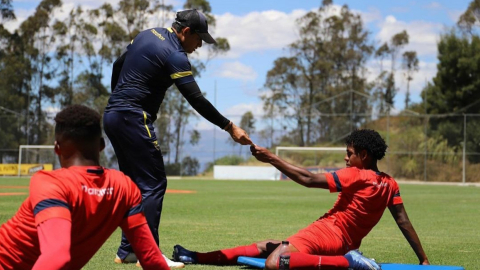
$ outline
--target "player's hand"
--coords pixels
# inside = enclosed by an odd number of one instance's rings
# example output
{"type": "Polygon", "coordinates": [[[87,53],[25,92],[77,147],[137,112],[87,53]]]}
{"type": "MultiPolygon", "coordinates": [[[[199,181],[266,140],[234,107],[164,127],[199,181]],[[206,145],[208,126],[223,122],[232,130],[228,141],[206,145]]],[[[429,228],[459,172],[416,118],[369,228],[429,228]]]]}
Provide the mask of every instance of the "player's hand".
{"type": "Polygon", "coordinates": [[[246,132],[241,128],[237,126],[233,123],[231,123],[231,127],[226,130],[230,135],[234,141],[243,145],[252,145],[253,143],[246,132]]]}
{"type": "Polygon", "coordinates": [[[258,145],[253,144],[250,146],[250,150],[253,156],[258,160],[262,162],[269,163],[274,155],[267,149],[263,147],[258,146],[258,145]]]}

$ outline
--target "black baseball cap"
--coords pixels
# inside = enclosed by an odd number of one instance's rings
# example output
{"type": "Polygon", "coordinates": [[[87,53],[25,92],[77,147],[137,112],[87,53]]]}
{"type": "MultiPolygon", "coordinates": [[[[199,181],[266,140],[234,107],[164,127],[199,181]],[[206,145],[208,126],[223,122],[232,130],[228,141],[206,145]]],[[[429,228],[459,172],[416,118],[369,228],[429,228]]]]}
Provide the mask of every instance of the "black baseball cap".
{"type": "Polygon", "coordinates": [[[216,44],[215,40],[208,32],[208,27],[207,20],[204,14],[195,9],[185,10],[177,12],[176,15],[175,21],[182,26],[189,27],[194,31],[200,36],[202,40],[209,44],[216,44]]]}

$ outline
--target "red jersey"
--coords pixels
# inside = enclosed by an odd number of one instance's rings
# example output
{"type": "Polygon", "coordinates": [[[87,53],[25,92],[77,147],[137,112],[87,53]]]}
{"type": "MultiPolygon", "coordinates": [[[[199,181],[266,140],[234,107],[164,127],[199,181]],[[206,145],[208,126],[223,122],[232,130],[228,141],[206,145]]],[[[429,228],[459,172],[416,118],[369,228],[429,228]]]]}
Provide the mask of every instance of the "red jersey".
{"type": "Polygon", "coordinates": [[[371,170],[362,170],[354,167],[350,167],[326,174],[330,192],[340,192],[336,201],[332,209],[320,218],[331,219],[341,230],[344,237],[348,244],[350,249],[357,249],[360,245],[362,240],[378,222],[381,218],[385,209],[389,206],[403,203],[400,194],[398,185],[394,179],[385,173],[378,173],[371,170]]]}
{"type": "Polygon", "coordinates": [[[40,171],[33,176],[30,183],[30,193],[28,198],[24,201],[16,214],[8,221],[0,227],[0,269],[31,269],[40,255],[40,251],[37,228],[40,223],[52,218],[62,218],[71,221],[71,260],[70,265],[71,269],[81,269],[119,226],[123,228],[133,228],[146,223],[141,203],[142,198],[139,190],[132,180],[121,172],[96,166],[73,166],[52,171],[40,171]]]}

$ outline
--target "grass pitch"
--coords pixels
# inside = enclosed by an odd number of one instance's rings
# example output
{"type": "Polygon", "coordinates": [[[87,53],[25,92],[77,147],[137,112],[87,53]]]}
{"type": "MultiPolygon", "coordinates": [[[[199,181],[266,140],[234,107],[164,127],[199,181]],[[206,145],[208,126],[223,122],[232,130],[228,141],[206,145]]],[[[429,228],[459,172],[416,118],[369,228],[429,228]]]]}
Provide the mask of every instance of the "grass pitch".
{"type": "MultiPolygon", "coordinates": [[[[331,194],[326,190],[305,188],[290,181],[230,181],[208,180],[169,180],[168,189],[197,191],[194,193],[166,193],[160,228],[161,250],[170,257],[175,244],[180,244],[191,250],[208,251],[252,243],[256,241],[268,239],[284,239],[312,222],[331,208],[336,199],[337,194],[331,194]]],[[[405,184],[400,184],[402,198],[410,218],[420,238],[431,263],[438,265],[458,265],[468,269],[480,269],[480,188],[468,186],[444,186],[405,184]]],[[[378,262],[417,264],[418,260],[406,241],[387,210],[379,223],[363,241],[361,249],[367,256],[376,258],[378,262]]],[[[133,265],[115,265],[113,261],[120,238],[120,232],[118,229],[83,269],[139,269],[133,265]]],[[[15,213],[26,195],[0,196],[0,225],[15,213]]],[[[21,193],[29,190],[18,186],[27,186],[29,180],[22,178],[0,178],[0,193],[21,193]]],[[[228,266],[187,265],[185,269],[246,269],[241,266],[228,266]]]]}

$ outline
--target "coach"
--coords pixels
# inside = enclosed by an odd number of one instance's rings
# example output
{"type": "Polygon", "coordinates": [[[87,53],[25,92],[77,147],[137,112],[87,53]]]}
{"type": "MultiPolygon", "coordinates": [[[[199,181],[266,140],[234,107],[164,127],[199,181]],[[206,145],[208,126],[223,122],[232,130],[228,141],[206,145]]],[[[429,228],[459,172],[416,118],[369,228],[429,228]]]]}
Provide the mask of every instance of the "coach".
{"type": "MultiPolygon", "coordinates": [[[[126,51],[114,62],[113,67],[111,85],[112,93],[109,99],[104,115],[104,128],[117,156],[120,170],[132,178],[141,191],[143,199],[144,209],[148,224],[158,245],[159,243],[158,229],[160,221],[163,200],[167,185],[163,158],[153,126],[158,111],[168,88],[174,83],[183,96],[195,110],[207,120],[228,132],[234,141],[244,145],[252,144],[248,134],[222,115],[216,109],[202,94],[193,76],[190,63],[187,56],[201,46],[203,41],[210,44],[217,44],[208,31],[207,18],[200,12],[194,9],[181,11],[176,14],[175,20],[170,28],[154,28],[145,30],[139,33],[127,47],[126,51]]],[[[124,262],[129,254],[133,252],[127,240],[123,234],[121,244],[118,250],[116,262],[124,262]]]]}

